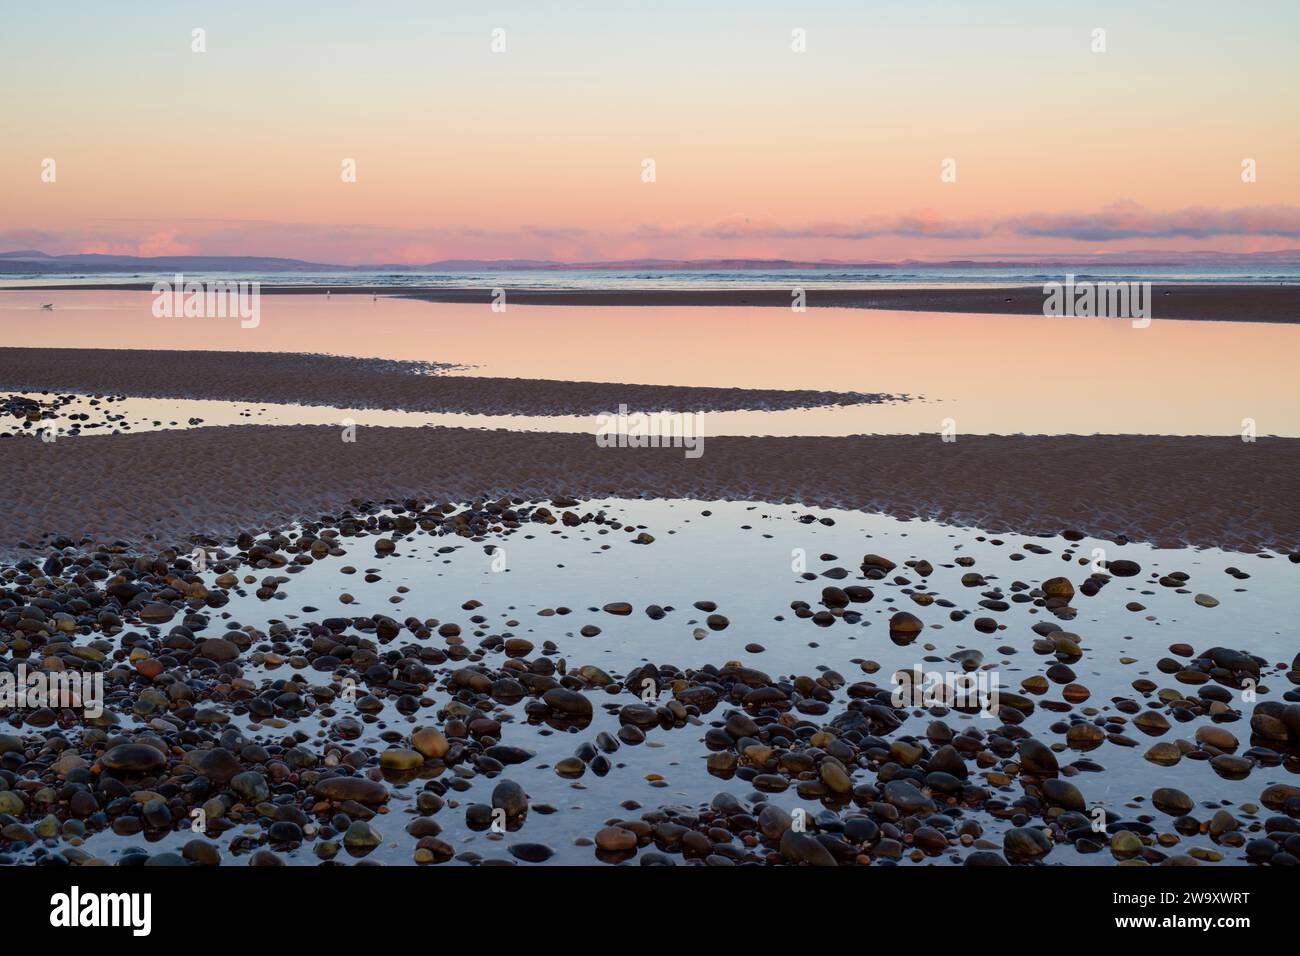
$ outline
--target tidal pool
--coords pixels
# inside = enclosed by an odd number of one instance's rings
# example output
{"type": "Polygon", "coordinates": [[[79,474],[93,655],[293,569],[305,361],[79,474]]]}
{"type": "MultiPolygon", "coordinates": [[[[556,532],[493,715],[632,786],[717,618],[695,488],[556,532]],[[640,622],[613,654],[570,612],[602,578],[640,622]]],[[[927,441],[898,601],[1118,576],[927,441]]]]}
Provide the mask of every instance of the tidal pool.
{"type": "MultiPolygon", "coordinates": [[[[527,523],[512,533],[467,537],[418,531],[395,537],[394,553],[378,557],[375,534],[338,538],[347,555],[324,557],[296,570],[239,568],[238,576],[283,577],[272,598],[256,596],[256,584],[240,585],[202,633],[211,637],[235,627],[288,626],[295,647],[311,640],[293,629],[327,618],[375,614],[459,624],[460,637],[417,640],[405,629],[387,647],[462,644],[469,657],[436,665],[440,680],[426,691],[436,705],[403,715],[380,689],[377,712],[365,715],[340,698],[332,715],[254,723],[246,712],[231,718],[251,741],[276,742],[298,729],[312,750],[327,747],[334,723],[345,716],[361,720],[362,737],[339,744],[382,751],[420,726],[442,725],[437,713],[453,696],[442,683],[446,673],[476,662],[497,671],[507,659],[497,638],[524,638],[535,647],[524,660],[544,655],[573,673],[588,664],[618,678],[647,663],[687,669],[738,662],[782,680],[839,673],[825,714],[792,714],[820,726],[845,710],[855,681],[889,687],[897,670],[959,671],[954,654],[977,649],[982,673],[996,674],[1003,690],[1030,697],[1037,705],[1019,726],[1056,751],[1063,777],[1109,814],[1111,833],[1129,825],[1172,836],[1166,854],[1223,854],[1220,866],[1246,862],[1242,848],[1215,844],[1206,833],[1174,835],[1173,818],[1152,806],[1153,790],[1173,787],[1189,795],[1198,821],[1229,810],[1251,840],[1272,812],[1255,806],[1269,783],[1296,784],[1300,762],[1285,744],[1251,739],[1251,704],[1235,687],[1226,712],[1216,717],[1164,707],[1160,692],[1196,697],[1197,691],[1156,666],[1175,644],[1242,649],[1261,658],[1258,700],[1298,700],[1300,693],[1287,674],[1299,646],[1291,613],[1300,568],[1283,558],[1208,550],[1166,550],[1102,540],[998,534],[862,513],[728,502],[608,500],[575,505],[572,512],[605,517],[573,526],[527,523]],[[1032,625],[1046,620],[1078,636],[1082,655],[1070,665],[1089,699],[1069,704],[1057,682],[1040,694],[1022,690],[1022,680],[1043,674],[1058,658],[1035,649],[1032,625]],[[1075,594],[1073,619],[1061,619],[1029,593],[1047,579],[1065,575],[1078,587],[1104,561],[1136,561],[1139,574],[1113,578],[1092,597],[1075,594]],[[1276,754],[1272,766],[1259,761],[1244,780],[1224,779],[1192,742],[1199,727],[1213,724],[1240,740],[1236,753],[1276,754]],[[824,627],[792,610],[793,601],[821,611],[823,587],[869,586],[875,595],[824,627]],[[1065,724],[1109,717],[1134,746],[1108,740],[1085,752],[1066,745],[1065,724]],[[1144,733],[1115,704],[1123,698],[1168,717],[1168,731],[1144,733]],[[901,609],[917,615],[924,627],[911,644],[892,640],[888,620],[901,609]],[[1189,741],[1174,766],[1158,766],[1143,757],[1153,743],[1189,741]],[[866,579],[860,566],[867,553],[886,556],[898,565],[882,579],[866,579]],[[723,631],[709,628],[698,601],[714,602],[729,622],[723,631]],[[601,610],[613,601],[633,606],[627,617],[601,610]],[[1000,628],[985,634],[973,624],[990,617],[1000,628]],[[668,609],[661,620],[646,615],[649,604],[668,609]],[[907,562],[930,561],[927,576],[907,562]],[[1005,599],[1005,611],[979,605],[1005,599]],[[654,542],[633,543],[644,531],[654,542]]],[[[417,839],[404,831],[415,815],[414,797],[429,780],[455,783],[434,819],[461,862],[512,861],[510,845],[535,842],[553,849],[552,865],[622,861],[596,852],[588,841],[608,822],[666,806],[693,814],[721,793],[807,812],[810,827],[838,828],[852,804],[802,799],[795,790],[758,794],[746,779],[710,773],[703,736],[734,706],[725,701],[681,727],[647,729],[643,742],[608,753],[609,772],[565,780],[553,767],[603,731],[618,736],[620,706],[638,701],[630,691],[587,690],[594,715],[582,728],[528,721],[525,699],[492,706],[501,744],[533,754],[495,775],[426,766],[414,775],[388,775],[393,799],[371,822],[384,839],[364,860],[409,865],[417,839]],[[520,783],[533,806],[521,826],[503,833],[475,832],[465,823],[468,805],[488,802],[503,778],[520,783]]],[[[183,829],[162,835],[120,837],[107,830],[87,837],[82,849],[113,861],[129,846],[177,849],[195,835],[183,829]]],[[[245,677],[257,683],[299,676],[309,684],[329,683],[331,674],[290,664],[291,653],[268,667],[260,638],[241,660],[245,677]]],[[[916,708],[888,739],[914,738],[923,747],[932,720],[993,732],[996,718],[916,708]]],[[[1023,795],[1012,757],[989,767],[969,763],[970,777],[1007,803],[1023,795]],[[989,783],[991,772],[1012,774],[1006,784],[989,783]]],[[[1014,820],[966,807],[951,820],[979,822],[983,840],[999,848],[1014,820]]],[[[1049,864],[1113,865],[1111,852],[1084,853],[1060,841],[1043,860],[1049,864]]],[[[243,862],[229,851],[233,840],[265,838],[257,825],[240,824],[217,837],[227,864],[243,862]]],[[[954,840],[925,863],[957,865],[973,850],[954,840]]],[[[318,864],[311,838],[280,853],[288,863],[318,864]]],[[[854,783],[875,781],[875,771],[851,766],[854,783]]],[[[123,714],[123,728],[143,728],[145,719],[123,714]]],[[[356,862],[341,850],[337,862],[356,862]]]]}

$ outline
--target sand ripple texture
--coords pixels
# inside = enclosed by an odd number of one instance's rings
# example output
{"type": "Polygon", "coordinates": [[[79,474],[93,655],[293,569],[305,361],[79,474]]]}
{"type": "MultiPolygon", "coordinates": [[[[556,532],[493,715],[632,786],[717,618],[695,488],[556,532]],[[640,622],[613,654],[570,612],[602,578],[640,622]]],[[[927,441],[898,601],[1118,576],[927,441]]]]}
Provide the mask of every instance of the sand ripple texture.
{"type": "Polygon", "coordinates": [[[182,544],[198,533],[218,535],[332,513],[354,499],[380,501],[415,496],[461,499],[499,494],[734,499],[877,511],[905,518],[928,518],[994,532],[1057,533],[1067,529],[1165,546],[1215,546],[1233,550],[1295,551],[1300,540],[1300,440],[1138,436],[967,436],[948,444],[934,436],[868,436],[844,438],[707,438],[702,458],[686,459],[681,448],[599,448],[592,434],[535,433],[449,428],[357,428],[355,443],[343,442],[340,429],[329,426],[239,426],[56,440],[17,438],[0,441],[0,467],[7,502],[0,512],[0,545],[9,553],[54,534],[138,543],[182,544]]]}

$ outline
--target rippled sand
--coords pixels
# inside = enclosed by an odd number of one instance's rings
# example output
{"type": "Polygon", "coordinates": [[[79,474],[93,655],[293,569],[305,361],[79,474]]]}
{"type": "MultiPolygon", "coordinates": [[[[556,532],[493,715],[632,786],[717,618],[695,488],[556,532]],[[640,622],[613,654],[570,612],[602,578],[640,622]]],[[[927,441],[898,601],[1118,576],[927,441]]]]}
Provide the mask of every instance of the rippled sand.
{"type": "Polygon", "coordinates": [[[691,460],[678,448],[600,448],[591,434],[555,434],[457,429],[358,427],[353,443],[332,426],[245,426],[61,439],[11,438],[0,444],[6,478],[6,506],[0,514],[0,543],[38,545],[45,534],[179,544],[197,533],[224,534],[332,511],[354,498],[377,501],[415,496],[459,499],[484,494],[664,497],[766,501],[878,511],[900,517],[932,519],[994,531],[1050,532],[1073,528],[1098,537],[1122,536],[1163,546],[1216,546],[1228,549],[1293,551],[1300,540],[1300,440],[1138,436],[967,436],[948,444],[933,436],[869,436],[845,438],[706,438],[702,457],[691,460]]]}

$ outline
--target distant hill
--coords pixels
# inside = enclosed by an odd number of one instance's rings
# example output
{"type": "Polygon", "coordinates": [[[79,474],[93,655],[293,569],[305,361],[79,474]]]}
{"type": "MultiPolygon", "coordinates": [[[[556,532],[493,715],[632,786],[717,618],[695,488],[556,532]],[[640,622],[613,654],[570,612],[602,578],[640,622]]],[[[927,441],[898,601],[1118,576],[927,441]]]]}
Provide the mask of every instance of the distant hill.
{"type": "Polygon", "coordinates": [[[189,256],[143,257],[91,253],[51,256],[40,251],[0,252],[0,273],[31,272],[69,273],[90,272],[144,272],[191,271],[206,272],[229,271],[291,272],[310,271],[348,271],[348,267],[325,265],[295,259],[248,256],[189,256]]]}
{"type": "Polygon", "coordinates": [[[50,255],[37,250],[0,252],[0,274],[69,274],[92,273],[139,274],[232,272],[241,273],[408,273],[594,270],[638,271],[859,270],[905,269],[910,267],[995,268],[1117,266],[1226,265],[1252,269],[1270,265],[1300,265],[1300,248],[1273,252],[1251,253],[1132,251],[1098,254],[1053,254],[1031,255],[1002,254],[946,260],[847,261],[723,258],[688,260],[666,259],[640,259],[578,262],[520,259],[491,260],[451,259],[421,264],[382,263],[359,265],[327,264],[289,258],[250,256],[171,256],[147,257],[93,253],[50,255]]]}

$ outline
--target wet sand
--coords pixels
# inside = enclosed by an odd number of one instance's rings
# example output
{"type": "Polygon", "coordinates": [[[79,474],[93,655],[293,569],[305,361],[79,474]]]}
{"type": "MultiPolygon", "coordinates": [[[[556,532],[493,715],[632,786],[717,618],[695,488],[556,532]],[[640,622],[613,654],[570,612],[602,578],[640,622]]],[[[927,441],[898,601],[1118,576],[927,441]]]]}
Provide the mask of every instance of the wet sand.
{"type": "Polygon", "coordinates": [[[893,401],[901,397],[884,394],[797,389],[755,389],[607,383],[475,376],[446,377],[435,373],[453,366],[447,364],[297,353],[109,349],[0,348],[0,388],[22,391],[57,391],[128,395],[140,397],[286,403],[429,412],[531,415],[578,415],[616,412],[620,404],[639,411],[770,410],[893,401]]]}
{"type": "MultiPolygon", "coordinates": [[[[1041,286],[990,288],[806,289],[806,306],[813,307],[989,314],[1042,315],[1045,295],[1041,286]]],[[[1300,286],[1244,284],[1153,284],[1153,319],[1167,319],[1280,323],[1300,323],[1300,286]]],[[[511,288],[506,284],[508,302],[520,305],[613,306],[750,306],[790,308],[792,295],[789,289],[750,289],[700,290],[666,289],[632,290],[537,290],[511,288]]],[[[394,296],[443,303],[491,303],[494,291],[487,288],[432,288],[387,286],[344,286],[328,290],[333,294],[394,296]]],[[[152,290],[152,283],[55,284],[23,287],[20,291],[152,290]]],[[[323,286],[262,284],[262,294],[326,294],[323,286]]]]}
{"type": "MultiPolygon", "coordinates": [[[[1044,294],[1041,286],[1004,288],[828,290],[806,289],[806,306],[902,311],[1032,315],[1043,315],[1044,294]]],[[[1300,323],[1300,286],[1152,285],[1152,318],[1163,319],[1300,323]]],[[[791,307],[791,291],[783,289],[699,291],[691,290],[602,291],[535,291],[507,289],[508,301],[519,305],[658,306],[682,305],[791,307]]],[[[491,290],[434,289],[405,296],[431,302],[489,302],[491,290]]]]}
{"type": "Polygon", "coordinates": [[[0,443],[6,474],[6,506],[0,514],[0,543],[11,553],[56,534],[146,544],[185,544],[195,534],[225,536],[257,525],[264,528],[345,508],[349,500],[464,499],[482,495],[659,497],[776,502],[877,511],[904,518],[925,518],[997,532],[1056,533],[1072,528],[1103,539],[1121,535],[1162,546],[1215,546],[1227,549],[1292,551],[1300,545],[1300,440],[1140,436],[966,436],[947,444],[935,436],[870,436],[847,438],[707,438],[702,458],[687,460],[681,448],[598,448],[592,435],[450,429],[358,427],[355,442],[343,442],[341,429],[328,426],[240,426],[61,439],[11,438],[0,443]]]}

